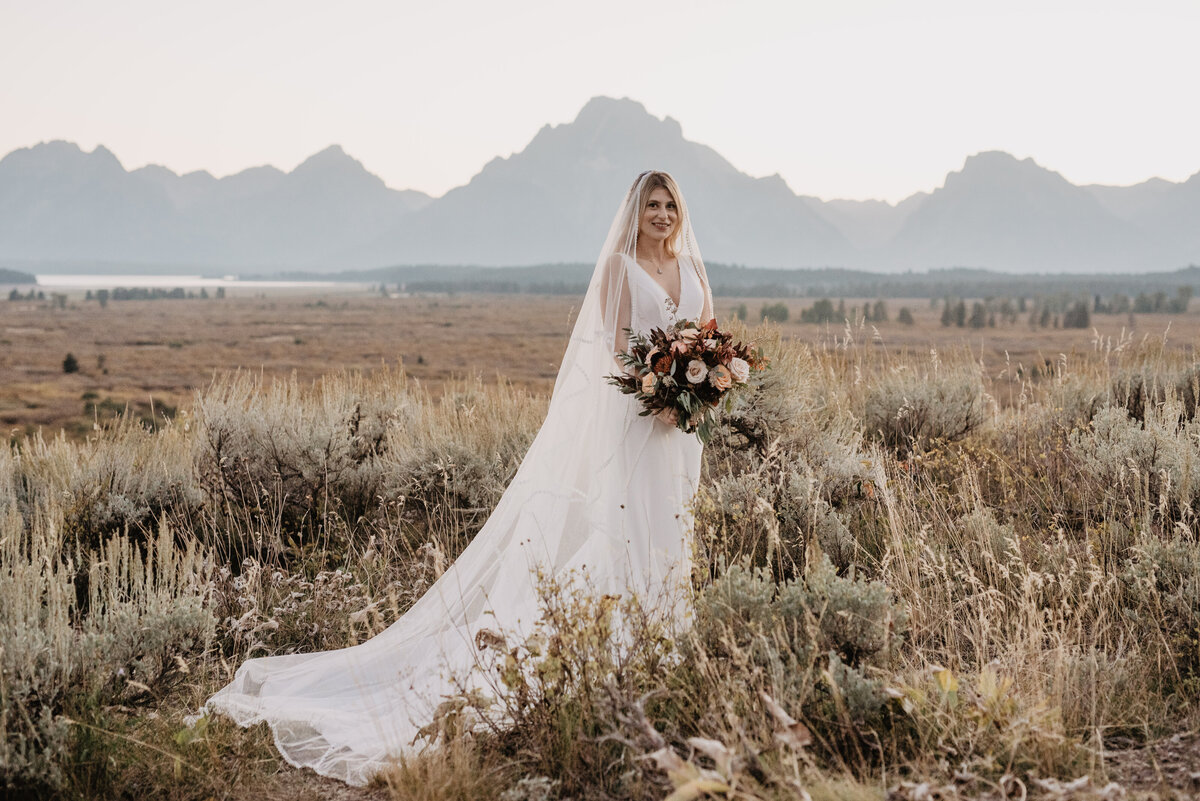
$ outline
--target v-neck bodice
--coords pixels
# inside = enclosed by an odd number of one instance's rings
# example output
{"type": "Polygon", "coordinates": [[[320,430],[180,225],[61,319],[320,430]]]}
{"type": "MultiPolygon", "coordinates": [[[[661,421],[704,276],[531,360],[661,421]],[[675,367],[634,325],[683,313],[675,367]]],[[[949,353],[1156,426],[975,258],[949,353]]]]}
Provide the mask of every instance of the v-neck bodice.
{"type": "Polygon", "coordinates": [[[704,292],[696,269],[691,260],[681,256],[679,260],[680,280],[680,296],[677,304],[653,277],[633,259],[628,257],[627,271],[632,274],[629,280],[631,303],[631,328],[644,333],[654,328],[665,328],[682,319],[697,319],[703,310],[704,292]]]}

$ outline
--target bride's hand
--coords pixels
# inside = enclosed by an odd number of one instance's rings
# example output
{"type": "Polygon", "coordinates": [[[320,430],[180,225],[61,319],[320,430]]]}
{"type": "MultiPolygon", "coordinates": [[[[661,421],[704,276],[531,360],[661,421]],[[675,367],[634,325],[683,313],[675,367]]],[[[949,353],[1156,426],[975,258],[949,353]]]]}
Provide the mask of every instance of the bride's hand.
{"type": "Polygon", "coordinates": [[[655,417],[661,422],[671,427],[676,427],[678,423],[678,411],[672,407],[668,409],[663,409],[655,413],[655,417]]]}

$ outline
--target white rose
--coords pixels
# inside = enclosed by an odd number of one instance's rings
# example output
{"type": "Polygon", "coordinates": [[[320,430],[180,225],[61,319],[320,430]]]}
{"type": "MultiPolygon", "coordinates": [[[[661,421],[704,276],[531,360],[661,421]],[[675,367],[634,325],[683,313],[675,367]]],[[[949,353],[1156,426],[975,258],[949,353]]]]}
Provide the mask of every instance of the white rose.
{"type": "Polygon", "coordinates": [[[746,361],[735,356],[730,362],[728,366],[736,383],[746,383],[750,373],[750,366],[746,361]]]}
{"type": "Polygon", "coordinates": [[[693,384],[698,384],[704,381],[708,374],[707,366],[701,360],[691,360],[686,371],[686,377],[689,382],[693,384]]]}

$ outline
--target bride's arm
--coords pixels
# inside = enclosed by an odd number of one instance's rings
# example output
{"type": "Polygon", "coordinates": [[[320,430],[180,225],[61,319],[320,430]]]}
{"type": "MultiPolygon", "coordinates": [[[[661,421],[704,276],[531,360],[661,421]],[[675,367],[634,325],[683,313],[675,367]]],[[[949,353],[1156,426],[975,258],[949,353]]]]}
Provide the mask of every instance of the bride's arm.
{"type": "Polygon", "coordinates": [[[628,350],[628,337],[626,330],[631,326],[632,312],[632,302],[627,273],[627,266],[620,254],[613,254],[607,261],[602,279],[600,298],[602,318],[607,331],[612,337],[614,357],[628,350]]]}
{"type": "Polygon", "coordinates": [[[700,282],[704,298],[701,312],[698,324],[703,325],[707,323],[715,317],[711,288],[708,282],[706,271],[702,265],[698,265],[696,260],[690,255],[687,256],[688,260],[700,282]]]}

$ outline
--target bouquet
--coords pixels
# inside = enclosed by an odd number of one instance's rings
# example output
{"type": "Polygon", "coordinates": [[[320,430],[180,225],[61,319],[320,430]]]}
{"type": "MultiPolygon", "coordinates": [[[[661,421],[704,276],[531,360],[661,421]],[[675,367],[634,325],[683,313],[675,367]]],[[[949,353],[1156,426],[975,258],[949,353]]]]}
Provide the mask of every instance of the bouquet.
{"type": "Polygon", "coordinates": [[[732,409],[735,390],[747,385],[752,371],[765,369],[768,361],[753,344],[734,343],[732,335],[719,330],[714,319],[702,326],[691,320],[683,320],[665,330],[655,328],[646,336],[626,328],[630,344],[628,352],[617,355],[627,371],[623,375],[609,375],[607,379],[623,393],[633,395],[644,405],[640,415],[661,414],[683,431],[696,434],[703,443],[710,439],[715,410],[723,404],[726,412],[732,409]]]}

